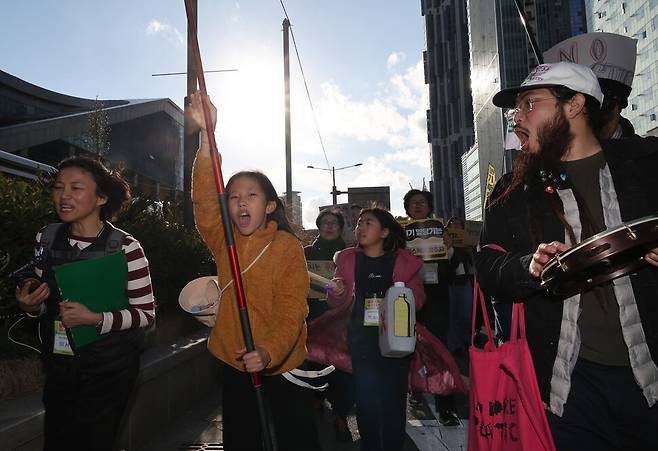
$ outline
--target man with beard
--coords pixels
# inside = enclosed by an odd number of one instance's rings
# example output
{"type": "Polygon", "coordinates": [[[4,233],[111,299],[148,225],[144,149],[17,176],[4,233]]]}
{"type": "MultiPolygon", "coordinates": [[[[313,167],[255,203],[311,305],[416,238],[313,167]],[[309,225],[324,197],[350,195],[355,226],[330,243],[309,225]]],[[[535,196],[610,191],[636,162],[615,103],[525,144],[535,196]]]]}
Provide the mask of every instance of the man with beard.
{"type": "Polygon", "coordinates": [[[603,96],[595,76],[589,68],[571,63],[539,65],[520,86],[503,90],[494,96],[493,104],[510,109],[522,147],[513,172],[502,177],[492,194],[492,200],[486,210],[479,251],[475,259],[478,278],[484,291],[500,302],[525,301],[527,337],[552,432],[558,449],[658,449],[658,370],[655,359],[658,352],[658,247],[644,255],[647,265],[635,273],[565,299],[540,288],[540,273],[552,257],[594,234],[627,221],[658,213],[658,140],[639,138],[599,141],[591,127],[597,120],[603,96]],[[500,252],[487,248],[486,244],[497,244],[506,251],[500,252]]]}

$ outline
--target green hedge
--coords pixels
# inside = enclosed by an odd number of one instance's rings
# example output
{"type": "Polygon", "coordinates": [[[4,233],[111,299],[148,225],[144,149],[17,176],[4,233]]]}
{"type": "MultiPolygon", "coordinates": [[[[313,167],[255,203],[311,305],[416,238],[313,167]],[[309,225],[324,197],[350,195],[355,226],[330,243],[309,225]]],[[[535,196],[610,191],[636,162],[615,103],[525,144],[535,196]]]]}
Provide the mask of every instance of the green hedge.
{"type": "MultiPolygon", "coordinates": [[[[177,304],[178,293],[187,282],[202,275],[214,274],[216,270],[211,256],[195,229],[188,230],[174,220],[175,205],[136,198],[114,223],[118,227],[124,229],[140,241],[149,262],[154,291],[158,307],[168,310],[170,305],[177,304]]],[[[0,175],[0,224],[2,224],[0,236],[0,319],[18,312],[14,294],[15,287],[11,286],[6,277],[10,272],[28,262],[32,255],[35,235],[43,225],[57,221],[52,206],[50,195],[51,181],[45,177],[33,182],[0,175]]]]}
{"type": "Polygon", "coordinates": [[[50,194],[51,180],[45,177],[34,181],[27,181],[0,175],[0,222],[1,226],[0,241],[0,314],[3,318],[18,311],[14,295],[15,287],[10,284],[6,276],[15,269],[27,263],[32,258],[35,235],[43,225],[56,221],[56,216],[53,211],[50,194]]]}

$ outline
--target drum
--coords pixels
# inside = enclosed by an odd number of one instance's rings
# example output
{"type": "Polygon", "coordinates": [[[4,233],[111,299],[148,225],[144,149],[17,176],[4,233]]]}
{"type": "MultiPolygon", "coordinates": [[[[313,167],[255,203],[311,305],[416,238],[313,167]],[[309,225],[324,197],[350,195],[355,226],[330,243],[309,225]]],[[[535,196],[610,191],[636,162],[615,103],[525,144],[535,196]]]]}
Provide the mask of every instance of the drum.
{"type": "Polygon", "coordinates": [[[564,252],[556,256],[546,264],[541,275],[541,286],[559,296],[571,296],[636,271],[646,265],[643,257],[651,249],[658,247],[658,216],[649,216],[625,223],[595,235],[564,252]]]}

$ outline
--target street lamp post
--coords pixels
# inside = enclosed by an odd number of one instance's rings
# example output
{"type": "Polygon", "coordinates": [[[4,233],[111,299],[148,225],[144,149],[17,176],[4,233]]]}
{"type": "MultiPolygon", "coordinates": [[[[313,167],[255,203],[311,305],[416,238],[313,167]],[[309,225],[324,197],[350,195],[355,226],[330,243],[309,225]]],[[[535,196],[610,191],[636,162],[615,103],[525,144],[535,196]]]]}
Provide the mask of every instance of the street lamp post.
{"type": "Polygon", "coordinates": [[[332,165],[331,169],[311,166],[310,164],[307,168],[327,171],[331,171],[332,175],[332,189],[331,193],[333,198],[333,205],[337,205],[337,195],[342,194],[347,192],[337,190],[335,178],[335,171],[360,166],[363,164],[358,162],[357,164],[336,168],[332,165]]]}

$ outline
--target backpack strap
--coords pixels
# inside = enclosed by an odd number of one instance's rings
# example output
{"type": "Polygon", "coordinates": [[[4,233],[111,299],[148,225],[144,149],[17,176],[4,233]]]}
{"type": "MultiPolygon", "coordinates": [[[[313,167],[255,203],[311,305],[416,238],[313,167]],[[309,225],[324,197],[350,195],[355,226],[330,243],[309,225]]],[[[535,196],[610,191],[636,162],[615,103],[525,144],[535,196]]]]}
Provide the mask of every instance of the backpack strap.
{"type": "Polygon", "coordinates": [[[57,234],[62,226],[64,226],[64,223],[53,223],[44,227],[41,232],[40,243],[39,241],[40,246],[43,251],[50,251],[54,244],[57,234]]]}
{"type": "MultiPolygon", "coordinates": [[[[41,232],[40,247],[53,258],[78,258],[82,252],[58,251],[52,250],[55,241],[60,230],[64,223],[55,223],[47,225],[41,232]]],[[[103,251],[88,251],[84,253],[85,259],[91,259],[110,255],[122,250],[124,238],[130,234],[115,227],[107,221],[109,229],[109,234],[103,251]]]]}
{"type": "Polygon", "coordinates": [[[124,238],[130,234],[120,229],[115,227],[110,223],[106,222],[110,229],[110,233],[107,239],[105,249],[105,255],[110,255],[117,252],[122,249],[124,238]]]}

